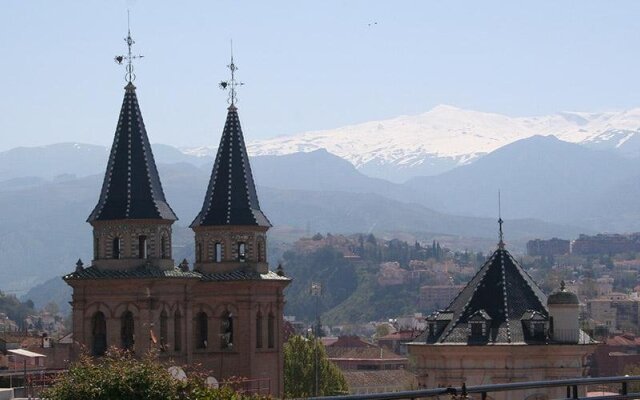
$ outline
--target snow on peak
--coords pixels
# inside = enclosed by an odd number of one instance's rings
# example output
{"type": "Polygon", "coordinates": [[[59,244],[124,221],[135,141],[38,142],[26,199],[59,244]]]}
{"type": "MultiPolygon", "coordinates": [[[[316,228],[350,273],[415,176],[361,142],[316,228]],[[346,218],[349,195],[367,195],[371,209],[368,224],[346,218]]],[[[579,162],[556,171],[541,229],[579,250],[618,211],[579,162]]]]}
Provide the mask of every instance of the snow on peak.
{"type": "MultiPolygon", "coordinates": [[[[445,159],[456,164],[465,164],[480,156],[513,142],[536,135],[554,135],[561,140],[589,145],[604,144],[612,148],[622,146],[634,134],[640,131],[640,108],[619,112],[590,113],[586,112],[562,112],[546,116],[512,117],[500,114],[468,110],[449,105],[439,105],[419,115],[404,115],[384,120],[365,122],[327,130],[313,131],[249,142],[247,147],[251,155],[279,155],[323,149],[349,161],[358,168],[371,163],[378,165],[390,165],[404,168],[426,164],[429,159],[445,159]]],[[[182,149],[185,153],[200,156],[215,155],[215,148],[201,147],[193,149],[182,149]]]]}

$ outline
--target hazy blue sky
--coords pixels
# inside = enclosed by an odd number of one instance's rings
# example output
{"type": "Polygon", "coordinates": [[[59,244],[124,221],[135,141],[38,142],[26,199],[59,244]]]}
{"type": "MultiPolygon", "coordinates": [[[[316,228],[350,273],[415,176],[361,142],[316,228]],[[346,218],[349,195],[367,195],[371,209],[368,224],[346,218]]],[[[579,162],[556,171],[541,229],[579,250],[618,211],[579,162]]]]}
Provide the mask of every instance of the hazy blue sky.
{"type": "Polygon", "coordinates": [[[49,1],[4,0],[0,6],[0,39],[2,95],[0,101],[0,150],[22,145],[36,145],[67,141],[103,144],[111,143],[123,94],[124,68],[113,63],[113,56],[125,52],[126,10],[130,8],[136,51],[146,56],[136,67],[139,100],[152,142],[180,145],[216,145],[224,122],[226,96],[216,85],[228,76],[229,40],[233,38],[240,79],[246,83],[240,93],[240,113],[246,137],[250,140],[422,112],[442,103],[472,109],[516,115],[534,115],[566,110],[597,111],[640,107],[640,1],[467,1],[239,1],[49,1]]]}

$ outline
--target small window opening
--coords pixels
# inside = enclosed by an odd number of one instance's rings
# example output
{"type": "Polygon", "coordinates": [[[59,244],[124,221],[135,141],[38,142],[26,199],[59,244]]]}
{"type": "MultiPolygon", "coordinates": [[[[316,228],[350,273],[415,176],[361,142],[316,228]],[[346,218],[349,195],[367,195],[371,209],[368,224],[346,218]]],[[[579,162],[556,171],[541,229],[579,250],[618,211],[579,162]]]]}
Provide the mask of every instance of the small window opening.
{"type": "Polygon", "coordinates": [[[98,237],[97,237],[95,238],[94,239],[94,259],[99,259],[99,248],[100,242],[98,237]]]}
{"type": "Polygon", "coordinates": [[[131,311],[127,311],[121,315],[121,336],[122,348],[125,350],[133,350],[134,342],[134,320],[133,315],[131,311]]]}
{"type": "Polygon", "coordinates": [[[204,349],[208,347],[208,315],[204,312],[199,312],[196,318],[196,331],[197,339],[196,348],[200,349],[204,349]]]}
{"type": "Polygon", "coordinates": [[[260,312],[259,311],[256,317],[256,348],[258,348],[259,349],[263,347],[263,328],[262,324],[263,320],[262,313],[260,312]]]}
{"type": "Polygon", "coordinates": [[[99,311],[93,315],[92,322],[92,354],[95,356],[101,356],[105,354],[107,348],[106,327],[106,322],[104,314],[99,311]]]}
{"type": "Polygon", "coordinates": [[[168,254],[167,249],[167,240],[166,236],[163,235],[161,238],[161,258],[163,259],[170,258],[166,255],[168,254]]]}
{"type": "Polygon", "coordinates": [[[176,310],[174,316],[174,349],[176,352],[181,351],[182,337],[182,319],[179,310],[176,310]]]}
{"type": "Polygon", "coordinates": [[[475,323],[471,323],[471,336],[474,337],[482,337],[483,335],[483,325],[485,324],[476,322],[475,323]]]}
{"type": "Polygon", "coordinates": [[[543,338],[545,335],[545,324],[542,322],[536,322],[532,323],[533,336],[537,338],[543,338]]]}
{"type": "Polygon", "coordinates": [[[161,313],[160,318],[160,350],[163,352],[167,350],[167,344],[168,322],[168,316],[165,310],[164,309],[161,313]]]}
{"type": "Polygon", "coordinates": [[[270,348],[274,348],[275,346],[275,318],[274,316],[271,312],[268,317],[268,347],[270,348]]]}
{"type": "Polygon", "coordinates": [[[257,254],[258,262],[261,262],[265,260],[263,260],[262,251],[262,247],[263,247],[261,242],[259,241],[257,244],[257,254]]]}
{"type": "Polygon", "coordinates": [[[220,262],[222,261],[222,243],[218,242],[216,242],[214,247],[215,253],[215,262],[219,263],[220,262]]]}
{"type": "Polygon", "coordinates": [[[245,262],[246,260],[246,244],[243,242],[239,242],[238,245],[238,260],[241,262],[245,262]]]}
{"type": "Polygon", "coordinates": [[[115,237],[113,240],[112,245],[112,257],[115,259],[119,259],[121,254],[120,250],[121,246],[121,241],[119,237],[115,237]]]}
{"type": "Polygon", "coordinates": [[[196,258],[197,262],[202,262],[203,258],[203,252],[202,245],[199,241],[196,245],[196,258]]]}
{"type": "Polygon", "coordinates": [[[146,259],[148,258],[147,237],[148,236],[140,235],[138,239],[138,255],[140,259],[146,259]]]}
{"type": "Polygon", "coordinates": [[[221,318],[220,335],[221,341],[220,345],[221,349],[233,349],[233,317],[231,313],[227,311],[223,314],[221,318]]]}

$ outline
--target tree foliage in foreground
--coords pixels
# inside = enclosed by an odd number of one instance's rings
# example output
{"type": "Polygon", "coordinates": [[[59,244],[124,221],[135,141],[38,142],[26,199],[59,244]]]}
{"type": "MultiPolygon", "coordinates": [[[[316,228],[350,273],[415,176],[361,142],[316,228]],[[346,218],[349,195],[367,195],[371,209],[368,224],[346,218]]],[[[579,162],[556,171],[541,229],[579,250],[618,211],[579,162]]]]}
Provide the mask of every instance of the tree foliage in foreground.
{"type": "Polygon", "coordinates": [[[348,387],[345,379],[339,368],[329,360],[323,345],[318,339],[308,339],[297,335],[291,337],[284,346],[284,378],[285,398],[297,398],[315,396],[315,357],[317,352],[319,365],[318,370],[318,396],[326,396],[347,393],[348,387]]]}
{"type": "Polygon", "coordinates": [[[251,400],[267,399],[264,397],[252,396],[236,392],[231,386],[224,386],[218,389],[208,388],[204,381],[205,374],[193,372],[188,374],[188,379],[183,382],[174,379],[163,364],[161,364],[152,354],[140,360],[132,357],[130,353],[124,352],[111,348],[104,357],[96,359],[86,355],[82,356],[80,360],[72,365],[67,373],[60,376],[53,386],[45,391],[42,397],[51,400],[211,400],[251,400]]]}

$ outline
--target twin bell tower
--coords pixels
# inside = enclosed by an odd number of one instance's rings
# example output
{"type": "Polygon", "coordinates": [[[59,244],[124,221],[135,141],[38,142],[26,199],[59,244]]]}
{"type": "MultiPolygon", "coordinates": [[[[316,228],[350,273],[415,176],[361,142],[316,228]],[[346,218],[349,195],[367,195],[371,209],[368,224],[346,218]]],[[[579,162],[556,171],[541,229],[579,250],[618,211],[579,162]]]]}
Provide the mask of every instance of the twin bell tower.
{"type": "Polygon", "coordinates": [[[110,347],[125,349],[139,356],[153,350],[163,362],[178,365],[203,365],[219,382],[231,376],[246,378],[248,389],[276,396],[283,394],[283,324],[284,290],[290,281],[279,267],[277,272],[270,271],[267,261],[267,230],[272,226],[260,207],[236,105],[236,68],[232,56],[230,65],[231,79],[219,85],[230,92],[230,104],[202,208],[190,225],[195,233],[195,264],[191,269],[185,261],[177,266],[172,257],[172,226],[178,219],[165,197],[136,93],[133,60],[142,57],[132,54],[133,40],[129,31],[126,39],[128,54],[114,58],[117,63],[126,65],[127,84],[102,187],[98,201],[87,220],[93,228],[93,262],[86,268],[80,261],[74,271],[63,278],[73,289],[73,339],[78,344],[75,355],[84,350],[99,358],[110,347]]]}

